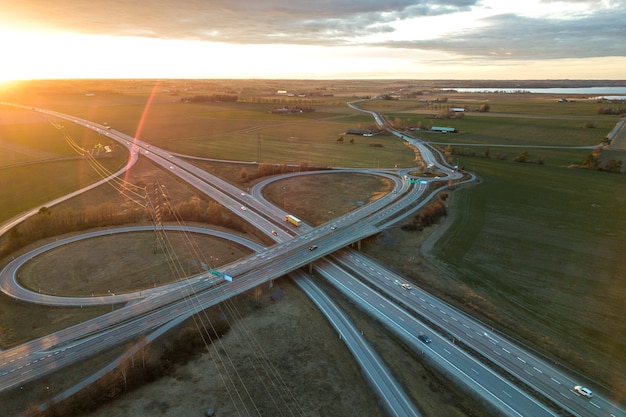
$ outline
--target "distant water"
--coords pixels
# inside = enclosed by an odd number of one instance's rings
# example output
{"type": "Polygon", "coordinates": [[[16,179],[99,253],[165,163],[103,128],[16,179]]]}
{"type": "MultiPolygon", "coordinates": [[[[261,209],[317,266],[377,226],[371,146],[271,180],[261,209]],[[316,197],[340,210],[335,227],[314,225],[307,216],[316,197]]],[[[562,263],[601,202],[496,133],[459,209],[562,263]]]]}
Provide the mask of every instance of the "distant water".
{"type": "Polygon", "coordinates": [[[460,88],[450,87],[446,89],[452,89],[461,92],[466,92],[471,93],[482,92],[491,93],[495,92],[512,93],[517,93],[521,92],[530,93],[559,94],[557,95],[580,94],[606,97],[606,95],[626,95],[626,87],[592,87],[570,88],[460,88]]]}

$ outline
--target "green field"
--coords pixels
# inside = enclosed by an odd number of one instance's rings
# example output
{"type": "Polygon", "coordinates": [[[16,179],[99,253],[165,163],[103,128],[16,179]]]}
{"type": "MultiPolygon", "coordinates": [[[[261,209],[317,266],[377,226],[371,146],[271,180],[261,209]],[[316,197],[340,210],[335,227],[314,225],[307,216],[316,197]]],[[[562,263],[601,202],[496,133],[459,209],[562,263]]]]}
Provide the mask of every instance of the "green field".
{"type": "MultiPolygon", "coordinates": [[[[454,156],[454,162],[481,177],[478,185],[455,192],[450,209],[455,221],[433,250],[436,262],[459,282],[470,286],[493,307],[493,311],[482,311],[486,316],[501,320],[511,333],[519,332],[526,342],[617,392],[625,391],[626,321],[623,317],[623,295],[626,291],[626,259],[622,252],[626,244],[626,181],[624,175],[570,168],[581,163],[590,150],[540,148],[536,146],[596,146],[619,119],[597,114],[598,104],[578,97],[573,103],[556,103],[558,97],[522,94],[451,95],[430,91],[424,98],[449,97],[445,106],[475,107],[488,102],[491,108],[489,113],[469,113],[462,119],[427,119],[426,115],[442,111],[444,105],[429,106],[416,99],[364,102],[363,107],[381,111],[408,124],[418,122],[457,127],[459,134],[423,134],[426,141],[452,143],[464,154],[454,156]],[[521,151],[528,151],[531,164],[512,161],[521,151]]],[[[307,100],[276,98],[274,90],[285,88],[285,81],[205,82],[173,87],[174,81],[166,83],[151,96],[154,82],[108,82],[100,90],[90,89],[88,81],[55,85],[11,93],[0,98],[48,108],[102,123],[172,151],[219,159],[333,166],[374,167],[414,167],[413,152],[399,141],[388,136],[355,138],[355,145],[335,141],[346,129],[370,126],[371,119],[344,106],[357,95],[372,95],[402,87],[402,82],[311,82],[311,86],[334,92],[334,96],[307,100]],[[217,93],[240,94],[242,103],[185,104],[179,99],[186,95],[217,93]],[[273,107],[298,104],[316,107],[316,112],[291,115],[267,114],[273,107]],[[96,96],[85,96],[84,91],[100,91],[96,96]],[[372,142],[383,144],[382,148],[371,147],[372,142]]],[[[40,120],[29,120],[28,111],[19,111],[23,126],[2,125],[11,135],[15,153],[0,160],[5,168],[0,170],[0,209],[4,218],[89,182],[88,169],[76,160],[41,163],[51,155],[64,158],[72,154],[56,142],[58,131],[40,120]]],[[[1,106],[0,121],[7,121],[7,109],[1,106]]],[[[302,80],[297,86],[304,89],[308,84],[302,80]]],[[[72,136],[84,137],[79,128],[72,136]]]]}
{"type": "Polygon", "coordinates": [[[626,371],[623,360],[626,347],[623,311],[626,260],[623,251],[626,246],[626,182],[622,175],[482,160],[471,161],[482,180],[480,185],[459,191],[452,208],[454,221],[448,232],[435,245],[434,254],[439,263],[456,279],[468,285],[497,308],[484,313],[515,325],[508,331],[523,333],[530,343],[559,357],[563,361],[588,375],[594,375],[609,386],[624,388],[626,371]]]}
{"type": "Polygon", "coordinates": [[[63,130],[59,130],[40,114],[25,110],[17,110],[3,105],[0,109],[0,223],[22,212],[91,184],[101,178],[90,166],[87,160],[76,152],[68,143],[65,134],[81,147],[89,151],[103,150],[98,145],[111,145],[114,152],[109,153],[101,152],[98,160],[106,170],[115,171],[121,168],[127,159],[127,153],[119,150],[110,140],[89,130],[82,129],[71,123],[63,123],[63,130]]]}

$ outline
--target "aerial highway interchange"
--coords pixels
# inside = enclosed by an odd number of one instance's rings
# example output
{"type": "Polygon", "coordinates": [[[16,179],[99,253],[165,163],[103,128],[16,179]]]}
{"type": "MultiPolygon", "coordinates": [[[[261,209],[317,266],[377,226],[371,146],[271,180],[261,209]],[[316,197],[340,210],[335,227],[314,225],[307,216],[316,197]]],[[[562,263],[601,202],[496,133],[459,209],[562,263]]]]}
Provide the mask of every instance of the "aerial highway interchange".
{"type": "MultiPolygon", "coordinates": [[[[271,178],[260,183],[247,193],[187,162],[183,156],[175,155],[130,136],[90,121],[42,109],[33,109],[49,116],[68,120],[95,130],[129,148],[131,166],[139,156],[148,158],[255,225],[277,243],[265,248],[251,242],[240,242],[255,251],[250,255],[223,267],[223,271],[234,277],[233,283],[220,280],[207,273],[192,277],[184,282],[127,294],[79,298],[57,297],[29,291],[18,285],[15,274],[20,265],[53,246],[68,243],[63,240],[16,259],[1,272],[0,287],[10,296],[31,302],[55,305],[126,304],[110,313],[0,353],[0,390],[7,390],[141,334],[155,334],[201,310],[288,273],[328,317],[374,385],[386,377],[390,380],[376,388],[390,415],[420,415],[410,399],[385,371],[384,366],[349,323],[301,267],[308,265],[364,310],[383,323],[411,348],[453,380],[482,397],[488,405],[503,415],[520,416],[553,416],[566,414],[578,416],[626,416],[625,411],[597,392],[591,400],[582,397],[572,389],[580,381],[548,360],[417,288],[403,287],[404,278],[347,246],[372,235],[414,213],[437,192],[433,179],[410,184],[405,180],[408,170],[358,170],[394,179],[395,187],[393,192],[361,208],[313,229],[306,224],[296,228],[283,221],[287,213],[265,200],[262,193],[263,186],[278,178],[271,178]],[[433,342],[426,344],[417,337],[426,332],[433,342]],[[313,244],[318,250],[307,250],[313,244]]],[[[447,165],[441,156],[421,142],[397,132],[392,133],[418,148],[423,159],[448,175],[440,180],[461,179],[461,174],[447,165]]],[[[0,229],[1,234],[38,209],[33,209],[19,218],[13,219],[0,229]]],[[[378,124],[383,125],[381,116],[372,112],[378,124]]],[[[138,230],[140,228],[125,228],[111,233],[138,230]]],[[[320,175],[324,172],[303,172],[301,175],[320,175]]]]}

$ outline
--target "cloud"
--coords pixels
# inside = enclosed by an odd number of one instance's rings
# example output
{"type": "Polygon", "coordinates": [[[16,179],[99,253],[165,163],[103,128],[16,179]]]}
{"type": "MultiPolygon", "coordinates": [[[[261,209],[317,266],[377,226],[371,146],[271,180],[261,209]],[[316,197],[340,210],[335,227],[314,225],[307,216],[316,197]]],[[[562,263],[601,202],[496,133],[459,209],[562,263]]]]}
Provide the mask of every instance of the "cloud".
{"type": "MultiPolygon", "coordinates": [[[[511,13],[490,16],[478,21],[478,27],[456,31],[452,23],[444,37],[427,39],[416,32],[413,40],[405,34],[394,39],[398,21],[419,22],[419,18],[436,16],[445,17],[463,15],[471,20],[482,6],[483,0],[322,0],[301,2],[292,0],[132,0],[0,0],[0,25],[14,25],[18,22],[31,28],[43,27],[65,32],[104,35],[208,41],[250,44],[288,44],[329,46],[350,45],[364,45],[446,52],[454,55],[477,58],[529,60],[579,57],[624,56],[626,9],[626,0],[567,0],[578,5],[577,14],[554,17],[532,17],[511,13]],[[386,34],[389,41],[372,42],[376,34],[386,34]]],[[[555,0],[540,0],[540,4],[552,6],[562,4],[565,11],[568,3],[555,0]]]]}
{"type": "Polygon", "coordinates": [[[626,56],[626,28],[623,23],[626,19],[626,8],[620,8],[613,10],[602,10],[577,18],[558,19],[554,18],[533,18],[510,14],[496,15],[482,20],[483,26],[469,30],[453,32],[441,38],[429,40],[399,41],[385,42],[379,46],[442,51],[457,55],[506,60],[508,59],[523,60],[602,57],[613,56],[626,56]]]}
{"type": "Polygon", "coordinates": [[[120,36],[139,36],[169,39],[184,39],[239,43],[295,43],[333,45],[350,43],[355,37],[393,31],[390,22],[421,16],[430,16],[458,12],[472,6],[479,0],[391,0],[382,2],[378,0],[322,0],[302,2],[290,0],[265,0],[261,1],[239,0],[148,0],[131,2],[122,0],[20,0],[0,0],[0,8],[6,22],[22,22],[63,31],[120,36]]]}

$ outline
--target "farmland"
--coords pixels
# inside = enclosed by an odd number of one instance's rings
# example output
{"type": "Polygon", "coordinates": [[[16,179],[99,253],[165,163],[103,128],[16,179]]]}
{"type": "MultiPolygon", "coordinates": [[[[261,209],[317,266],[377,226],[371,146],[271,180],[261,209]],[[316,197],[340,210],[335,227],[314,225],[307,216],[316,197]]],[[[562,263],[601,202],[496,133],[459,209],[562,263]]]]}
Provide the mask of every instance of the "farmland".
{"type": "MultiPolygon", "coordinates": [[[[452,94],[429,90],[424,97],[446,99],[446,107],[490,105],[490,112],[467,112],[463,118],[439,120],[427,117],[442,110],[417,99],[364,101],[363,107],[384,112],[390,121],[397,119],[404,124],[454,125],[459,134],[416,133],[423,139],[455,148],[454,162],[480,177],[477,185],[452,191],[448,216],[439,240],[420,253],[418,235],[394,229],[366,243],[365,252],[407,275],[411,281],[435,293],[587,377],[610,392],[623,392],[626,386],[623,356],[626,349],[625,323],[621,313],[626,284],[626,259],[621,252],[626,245],[626,183],[624,175],[576,168],[615,125],[617,117],[597,114],[600,104],[579,96],[567,103],[557,103],[557,97],[526,94],[452,94]],[[513,161],[523,150],[529,153],[529,164],[513,161]]],[[[0,100],[22,102],[109,124],[114,128],[174,152],[210,158],[263,163],[361,167],[414,167],[413,151],[391,136],[357,137],[354,144],[336,142],[348,128],[368,128],[372,119],[349,109],[345,102],[397,88],[402,82],[343,83],[301,82],[301,88],[333,90],[333,97],[278,98],[272,93],[282,85],[279,81],[247,82],[239,91],[230,82],[199,82],[186,91],[181,82],[161,82],[157,87],[148,81],[104,82],[95,96],[84,96],[94,82],[67,82],[66,86],[54,84],[5,93],[0,100]],[[181,97],[204,93],[237,93],[242,90],[241,102],[198,104],[181,102],[181,97]],[[291,104],[313,106],[316,112],[291,115],[268,114],[273,107],[291,104]]],[[[0,128],[11,144],[0,143],[8,151],[0,162],[0,215],[4,219],[92,181],[98,176],[69,150],[59,132],[46,121],[34,118],[29,111],[0,108],[0,128]]],[[[328,217],[328,210],[299,192],[297,217],[317,223],[328,217]]],[[[208,169],[245,189],[251,184],[240,177],[241,165],[206,162],[208,169]]],[[[68,125],[73,138],[79,138],[85,148],[94,147],[104,139],[68,125]]],[[[124,163],[122,154],[101,159],[113,171],[124,163]]],[[[337,199],[353,185],[348,181],[334,181],[337,199]]],[[[336,204],[328,194],[329,184],[323,184],[326,205],[336,204]]],[[[96,204],[99,193],[93,192],[86,204],[96,204]]],[[[273,200],[280,205],[282,194],[278,190],[273,200]]],[[[297,189],[297,181],[288,186],[297,189]]]]}

